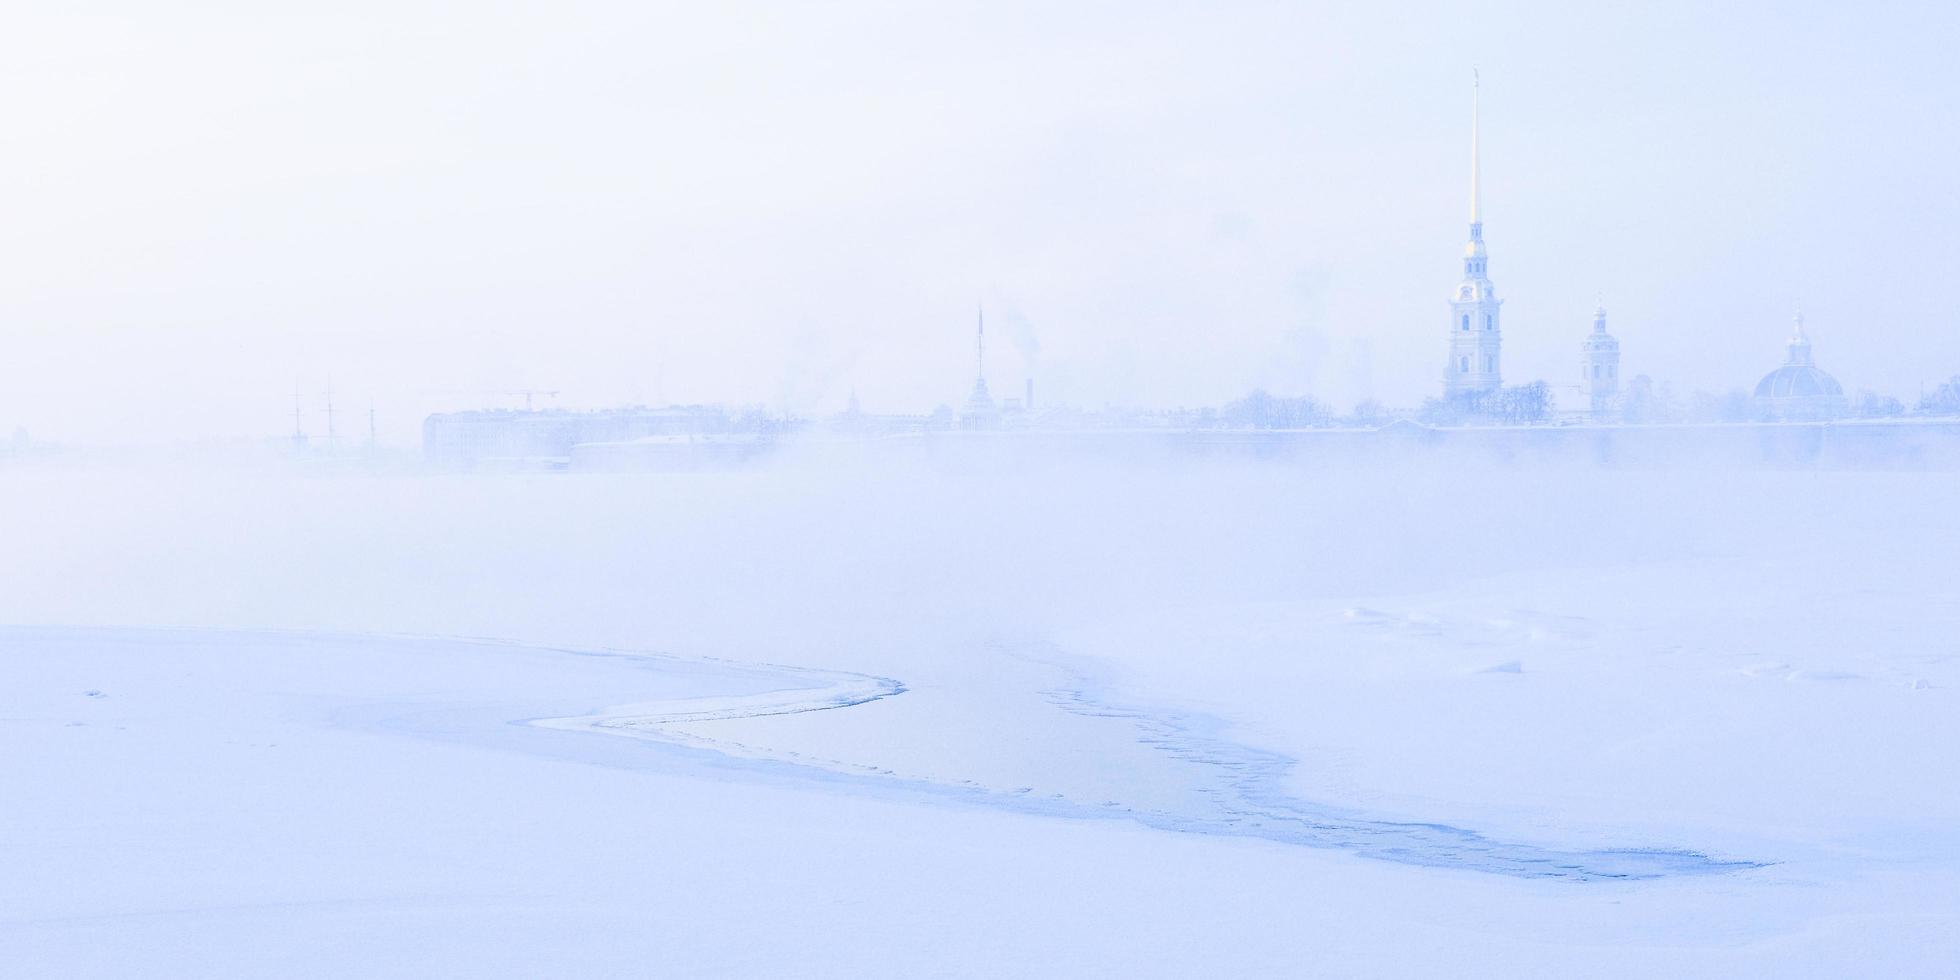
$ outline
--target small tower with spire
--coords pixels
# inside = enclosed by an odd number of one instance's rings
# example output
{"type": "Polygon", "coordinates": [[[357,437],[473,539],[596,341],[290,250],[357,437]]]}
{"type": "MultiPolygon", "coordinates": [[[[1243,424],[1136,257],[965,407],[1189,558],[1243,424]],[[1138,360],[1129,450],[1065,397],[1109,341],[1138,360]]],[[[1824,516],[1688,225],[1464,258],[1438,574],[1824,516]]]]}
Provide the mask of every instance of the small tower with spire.
{"type": "Polygon", "coordinates": [[[1453,397],[1493,391],[1501,387],[1501,351],[1500,302],[1487,275],[1487,255],[1482,226],[1479,164],[1480,148],[1480,83],[1473,72],[1473,121],[1469,240],[1464,249],[1464,274],[1451,300],[1449,359],[1445,370],[1445,397],[1453,397]]]}
{"type": "Polygon", "coordinates": [[[1591,414],[1596,418],[1605,417],[1615,405],[1619,389],[1617,376],[1620,357],[1618,340],[1607,332],[1606,313],[1602,304],[1596,308],[1591,332],[1582,344],[1582,386],[1589,394],[1591,414]]]}
{"type": "Polygon", "coordinates": [[[1788,350],[1786,366],[1814,367],[1814,359],[1811,344],[1807,337],[1803,313],[1799,304],[1795,310],[1793,320],[1793,332],[1787,346],[1788,350]]]}
{"type": "Polygon", "coordinates": [[[988,390],[984,373],[985,338],[984,333],[984,307],[978,309],[976,337],[976,379],[961,416],[961,425],[966,428],[991,428],[999,422],[999,412],[988,390]]]}

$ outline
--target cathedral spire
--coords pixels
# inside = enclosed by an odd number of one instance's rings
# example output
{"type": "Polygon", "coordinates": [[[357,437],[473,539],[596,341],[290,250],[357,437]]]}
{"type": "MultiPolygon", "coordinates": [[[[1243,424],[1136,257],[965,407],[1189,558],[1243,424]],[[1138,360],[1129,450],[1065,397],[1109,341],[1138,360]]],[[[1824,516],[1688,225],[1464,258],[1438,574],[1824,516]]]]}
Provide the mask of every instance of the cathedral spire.
{"type": "Polygon", "coordinates": [[[1482,230],[1480,152],[1480,77],[1473,68],[1472,126],[1469,239],[1463,250],[1463,274],[1451,298],[1450,353],[1445,378],[1446,396],[1487,393],[1501,388],[1501,334],[1499,322],[1502,305],[1488,276],[1488,258],[1482,230]]]}
{"type": "Polygon", "coordinates": [[[1473,68],[1473,115],[1470,222],[1474,232],[1481,224],[1480,170],[1479,166],[1480,150],[1479,142],[1480,132],[1480,77],[1478,71],[1473,68]]]}
{"type": "Polygon", "coordinates": [[[1473,67],[1473,94],[1469,241],[1466,246],[1466,277],[1481,278],[1484,274],[1484,250],[1481,213],[1480,150],[1480,75],[1473,67]]]}

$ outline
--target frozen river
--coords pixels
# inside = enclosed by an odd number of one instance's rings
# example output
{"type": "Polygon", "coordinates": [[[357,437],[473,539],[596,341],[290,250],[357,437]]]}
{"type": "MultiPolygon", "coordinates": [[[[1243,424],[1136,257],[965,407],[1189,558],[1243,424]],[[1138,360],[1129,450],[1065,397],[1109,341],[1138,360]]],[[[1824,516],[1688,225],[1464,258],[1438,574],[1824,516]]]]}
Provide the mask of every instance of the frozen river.
{"type": "Polygon", "coordinates": [[[552,975],[561,973],[1107,975],[1601,972],[1640,975],[1913,973],[1952,958],[1960,917],[1960,802],[1948,761],[1960,743],[1960,621],[1934,557],[1953,545],[1952,492],[1934,474],[1479,472],[1433,490],[1404,473],[1326,478],[1255,467],[1070,473],[1071,481],[998,481],[930,471],[883,483],[821,471],[583,480],[291,480],[265,486],[208,476],[145,487],[88,473],[5,474],[16,503],[1,527],[11,545],[0,611],[0,627],[0,829],[5,832],[0,941],[18,975],[552,975]],[[1481,491],[1494,527],[1469,530],[1472,557],[1437,547],[1439,499],[1481,491]],[[948,535],[948,508],[992,535],[948,535]]]}

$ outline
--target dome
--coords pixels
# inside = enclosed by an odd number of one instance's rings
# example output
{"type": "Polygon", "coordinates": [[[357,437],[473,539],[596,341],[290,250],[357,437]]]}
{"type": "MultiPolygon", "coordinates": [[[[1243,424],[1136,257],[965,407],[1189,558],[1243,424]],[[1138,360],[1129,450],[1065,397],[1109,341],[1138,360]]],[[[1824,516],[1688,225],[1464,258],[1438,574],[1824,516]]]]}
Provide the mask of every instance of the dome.
{"type": "Polygon", "coordinates": [[[1841,386],[1831,375],[1811,365],[1791,364],[1779,368],[1764,376],[1755,389],[1755,397],[1779,399],[1788,398],[1841,398],[1843,394],[1841,386]]]}
{"type": "Polygon", "coordinates": [[[1815,366],[1810,343],[1804,332],[1802,315],[1800,311],[1795,318],[1795,331],[1788,344],[1788,356],[1784,365],[1764,376],[1755,389],[1754,399],[1764,414],[1771,418],[1787,420],[1815,420],[1839,417],[1846,413],[1846,402],[1841,387],[1835,378],[1815,366]]]}

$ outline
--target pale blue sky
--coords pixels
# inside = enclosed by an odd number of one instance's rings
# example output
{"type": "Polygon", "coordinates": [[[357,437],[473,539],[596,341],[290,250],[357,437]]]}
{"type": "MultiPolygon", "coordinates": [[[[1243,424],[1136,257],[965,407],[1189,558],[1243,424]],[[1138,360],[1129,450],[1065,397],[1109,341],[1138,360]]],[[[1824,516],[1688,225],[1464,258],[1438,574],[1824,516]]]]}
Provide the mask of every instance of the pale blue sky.
{"type": "Polygon", "coordinates": [[[1506,304],[1506,380],[1570,382],[1596,297],[1604,296],[1630,372],[1712,391],[1748,386],[1780,360],[1793,302],[1802,299],[1819,362],[1847,385],[1904,397],[1960,369],[1951,271],[1960,266],[1956,19],[1948,6],[1646,4],[1585,10],[1569,5],[1021,4],[485,5],[344,2],[305,13],[258,4],[60,4],[11,11],[0,52],[0,426],[83,442],[285,432],[296,375],[315,414],[329,374],[348,408],[378,407],[386,438],[409,442],[427,410],[518,402],[498,391],[558,388],[563,405],[712,400],[834,411],[854,384],[868,411],[923,411],[964,394],[976,301],[998,327],[990,379],[1013,390],[1032,364],[1043,398],[1085,404],[1216,404],[1252,388],[1411,405],[1437,390],[1466,214],[1470,68],[1483,70],[1485,206],[1492,275],[1506,304]]]}

